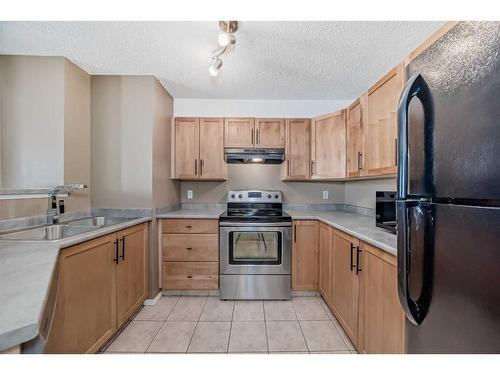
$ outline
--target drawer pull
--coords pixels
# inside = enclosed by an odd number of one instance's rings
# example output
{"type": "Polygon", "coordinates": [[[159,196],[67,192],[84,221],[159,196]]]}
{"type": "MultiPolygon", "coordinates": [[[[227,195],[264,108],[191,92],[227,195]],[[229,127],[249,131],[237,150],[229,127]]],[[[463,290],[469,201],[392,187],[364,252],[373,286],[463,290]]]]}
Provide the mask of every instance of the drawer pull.
{"type": "Polygon", "coordinates": [[[192,275],[188,274],[187,277],[189,279],[193,278],[192,277],[192,275]]]}
{"type": "Polygon", "coordinates": [[[190,247],[186,247],[186,250],[192,250],[192,248],[190,247]]]}
{"type": "Polygon", "coordinates": [[[190,225],[186,225],[186,228],[190,229],[193,227],[190,225]]]}

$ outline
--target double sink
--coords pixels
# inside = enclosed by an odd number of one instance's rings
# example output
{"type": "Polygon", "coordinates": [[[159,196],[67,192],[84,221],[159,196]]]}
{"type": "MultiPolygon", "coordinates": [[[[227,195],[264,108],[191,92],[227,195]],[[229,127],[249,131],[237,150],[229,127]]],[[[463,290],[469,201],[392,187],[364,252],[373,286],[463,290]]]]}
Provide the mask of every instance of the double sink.
{"type": "Polygon", "coordinates": [[[132,219],[126,218],[107,217],[101,216],[95,216],[86,218],[78,219],[58,224],[51,225],[47,225],[35,228],[17,231],[6,234],[0,235],[0,239],[9,240],[40,241],[49,241],[58,240],[95,230],[100,228],[121,223],[132,219]]]}

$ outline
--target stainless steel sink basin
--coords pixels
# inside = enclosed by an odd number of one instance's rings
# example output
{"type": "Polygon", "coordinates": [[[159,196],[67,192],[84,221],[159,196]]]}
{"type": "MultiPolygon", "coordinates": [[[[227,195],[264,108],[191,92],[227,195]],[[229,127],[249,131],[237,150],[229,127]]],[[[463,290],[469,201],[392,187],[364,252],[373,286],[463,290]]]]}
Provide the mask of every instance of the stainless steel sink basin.
{"type": "Polygon", "coordinates": [[[75,220],[66,223],[70,226],[95,226],[99,227],[112,225],[124,222],[130,220],[126,218],[106,217],[102,216],[95,216],[97,217],[92,217],[75,220]]]}
{"type": "Polygon", "coordinates": [[[7,234],[1,235],[0,239],[11,240],[40,241],[45,241],[56,240],[69,237],[96,229],[95,227],[87,226],[52,225],[42,227],[19,231],[7,234]]]}

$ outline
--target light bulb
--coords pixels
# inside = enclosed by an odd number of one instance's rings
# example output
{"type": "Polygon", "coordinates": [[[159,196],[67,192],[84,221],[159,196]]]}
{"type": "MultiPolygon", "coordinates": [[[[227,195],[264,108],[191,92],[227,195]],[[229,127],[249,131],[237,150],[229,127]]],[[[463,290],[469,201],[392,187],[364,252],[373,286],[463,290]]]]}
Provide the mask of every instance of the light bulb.
{"type": "Polygon", "coordinates": [[[228,45],[230,41],[230,37],[229,34],[223,31],[220,31],[218,35],[218,41],[219,45],[223,47],[228,45]]]}
{"type": "Polygon", "coordinates": [[[236,41],[236,39],[235,35],[231,34],[228,34],[228,33],[224,31],[220,31],[218,35],[218,42],[221,47],[225,47],[229,45],[234,45],[236,41]]]}
{"type": "Polygon", "coordinates": [[[222,66],[223,64],[222,60],[218,59],[215,59],[211,66],[209,68],[209,74],[214,77],[216,77],[218,74],[219,70],[222,66]]]}

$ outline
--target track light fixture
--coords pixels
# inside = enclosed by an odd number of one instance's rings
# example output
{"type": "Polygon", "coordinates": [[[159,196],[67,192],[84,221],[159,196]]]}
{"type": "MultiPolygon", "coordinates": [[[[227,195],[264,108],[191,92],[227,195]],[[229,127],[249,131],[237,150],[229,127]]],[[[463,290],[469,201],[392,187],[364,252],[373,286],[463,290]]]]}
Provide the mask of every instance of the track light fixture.
{"type": "Polygon", "coordinates": [[[218,43],[220,47],[212,52],[212,63],[209,68],[209,74],[214,77],[217,76],[219,71],[223,64],[221,57],[230,47],[234,46],[236,42],[236,38],[234,34],[238,29],[238,21],[219,21],[220,30],[218,34],[218,43]]]}

